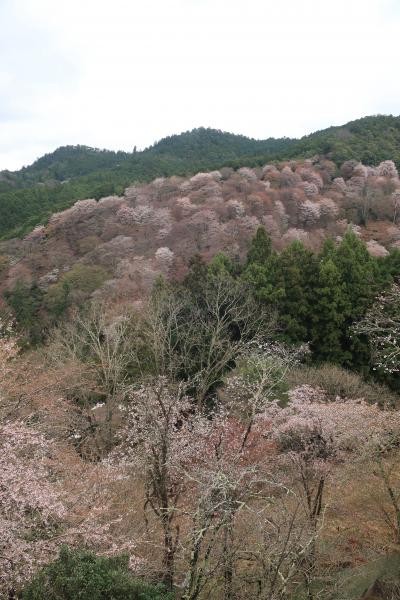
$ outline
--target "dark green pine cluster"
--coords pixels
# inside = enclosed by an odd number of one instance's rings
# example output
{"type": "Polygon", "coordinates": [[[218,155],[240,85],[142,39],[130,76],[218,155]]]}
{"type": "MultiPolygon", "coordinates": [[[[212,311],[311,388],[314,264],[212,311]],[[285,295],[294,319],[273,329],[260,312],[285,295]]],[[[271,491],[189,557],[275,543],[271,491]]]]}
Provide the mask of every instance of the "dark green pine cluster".
{"type": "Polygon", "coordinates": [[[327,361],[359,369],[369,369],[369,352],[367,344],[361,337],[352,335],[352,327],[365,313],[379,292],[388,287],[400,274],[400,253],[397,249],[384,258],[375,258],[369,254],[365,244],[350,228],[337,246],[332,239],[327,239],[320,253],[316,254],[307,249],[300,241],[294,241],[279,254],[272,249],[271,242],[264,229],[260,228],[252,241],[242,276],[249,281],[260,304],[277,311],[280,333],[284,340],[292,343],[309,342],[315,362],[327,361]]]}

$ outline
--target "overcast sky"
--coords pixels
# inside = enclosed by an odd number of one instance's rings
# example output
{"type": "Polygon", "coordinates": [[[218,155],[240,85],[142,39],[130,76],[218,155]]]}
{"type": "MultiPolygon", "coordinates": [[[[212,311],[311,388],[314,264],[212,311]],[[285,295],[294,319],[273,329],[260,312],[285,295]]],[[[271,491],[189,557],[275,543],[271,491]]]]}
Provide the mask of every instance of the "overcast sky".
{"type": "Polygon", "coordinates": [[[167,135],[200,126],[213,127],[258,138],[303,135],[312,131],[370,114],[383,113],[400,114],[400,78],[398,72],[400,61],[400,0],[392,0],[114,0],[0,0],[0,168],[16,169],[61,145],[82,144],[103,148],[131,150],[135,145],[140,149],[167,135]]]}

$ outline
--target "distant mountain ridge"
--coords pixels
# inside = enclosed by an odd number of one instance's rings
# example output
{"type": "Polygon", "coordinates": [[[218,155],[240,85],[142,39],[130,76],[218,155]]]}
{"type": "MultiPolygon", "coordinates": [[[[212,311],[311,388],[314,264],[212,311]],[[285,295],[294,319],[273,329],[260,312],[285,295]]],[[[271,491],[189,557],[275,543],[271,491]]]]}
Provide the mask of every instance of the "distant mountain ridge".
{"type": "Polygon", "coordinates": [[[331,127],[297,139],[285,138],[258,140],[209,128],[199,128],[165,138],[143,151],[123,152],[96,149],[85,146],[64,146],[38,159],[31,165],[14,172],[0,171],[0,237],[6,237],[22,235],[38,223],[46,220],[52,213],[69,207],[77,200],[91,197],[98,198],[112,194],[121,194],[124,188],[134,182],[146,182],[158,177],[176,175],[187,176],[200,171],[208,171],[226,166],[259,166],[270,162],[321,155],[330,158],[338,165],[346,160],[354,159],[369,165],[391,158],[400,168],[400,116],[378,115],[359,119],[340,126],[331,127]]]}
{"type": "Polygon", "coordinates": [[[293,140],[289,138],[270,138],[266,140],[258,140],[210,128],[199,128],[164,138],[158,142],[142,151],[125,152],[94,148],[85,145],[67,146],[58,147],[54,152],[46,154],[27,166],[17,171],[1,171],[3,178],[8,178],[9,184],[18,187],[26,187],[35,183],[45,183],[51,181],[64,181],[70,178],[83,176],[102,169],[124,168],[144,158],[154,157],[154,160],[165,158],[186,164],[191,161],[201,161],[205,162],[237,160],[246,157],[260,155],[277,154],[285,150],[293,140]]]}

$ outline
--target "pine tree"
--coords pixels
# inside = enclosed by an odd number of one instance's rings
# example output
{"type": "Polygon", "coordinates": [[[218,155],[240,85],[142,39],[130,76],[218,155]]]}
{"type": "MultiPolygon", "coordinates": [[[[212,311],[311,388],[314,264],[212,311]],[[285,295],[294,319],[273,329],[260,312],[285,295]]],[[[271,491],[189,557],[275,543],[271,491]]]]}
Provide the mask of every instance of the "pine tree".
{"type": "Polygon", "coordinates": [[[344,292],[347,302],[347,318],[354,320],[362,316],[367,308],[370,304],[378,291],[377,280],[377,267],[376,260],[370,255],[364,242],[358,238],[352,230],[348,229],[343,238],[334,256],[334,261],[341,275],[344,287],[344,292]]]}
{"type": "Polygon", "coordinates": [[[315,358],[326,361],[337,362],[342,362],[343,358],[342,341],[343,335],[344,313],[343,313],[345,302],[343,287],[340,274],[332,259],[328,258],[320,262],[317,283],[314,292],[314,302],[312,320],[312,348],[315,358]]]}
{"type": "Polygon", "coordinates": [[[271,239],[268,235],[264,227],[260,226],[257,230],[255,236],[252,238],[249,250],[247,255],[247,259],[246,266],[253,264],[265,265],[268,261],[271,256],[272,252],[272,244],[271,239]]]}
{"type": "Polygon", "coordinates": [[[272,248],[272,243],[270,238],[263,227],[259,227],[251,242],[243,275],[243,278],[249,283],[253,290],[257,300],[264,306],[276,308],[284,292],[282,279],[281,279],[278,267],[278,256],[272,248]]]}
{"type": "Polygon", "coordinates": [[[189,264],[189,271],[183,281],[183,285],[195,298],[203,296],[203,291],[206,284],[208,271],[207,265],[201,255],[197,254],[190,259],[189,264]]]}
{"type": "Polygon", "coordinates": [[[335,264],[339,271],[343,287],[343,296],[344,300],[343,311],[344,320],[343,327],[343,355],[342,364],[367,371],[370,364],[370,356],[367,341],[360,336],[352,336],[350,332],[353,323],[362,317],[379,291],[379,270],[376,259],[371,257],[364,242],[357,237],[349,227],[333,258],[335,264]]]}
{"type": "Polygon", "coordinates": [[[319,258],[323,260],[329,259],[329,258],[333,259],[336,253],[337,249],[334,240],[331,238],[333,237],[329,237],[325,239],[319,258]]]}
{"type": "Polygon", "coordinates": [[[390,287],[394,280],[398,281],[400,277],[400,249],[394,247],[388,255],[380,260],[379,263],[382,275],[381,278],[384,285],[381,287],[390,287]]]}
{"type": "Polygon", "coordinates": [[[222,252],[220,252],[215,255],[211,261],[208,266],[208,276],[226,276],[228,275],[233,276],[237,270],[236,266],[233,262],[227,255],[222,252]]]}
{"type": "Polygon", "coordinates": [[[282,326],[284,336],[288,341],[296,342],[309,340],[312,320],[313,306],[313,289],[316,278],[317,265],[315,257],[311,251],[307,250],[301,242],[295,241],[284,249],[278,259],[278,272],[283,283],[284,292],[279,303],[280,322],[282,326]]]}

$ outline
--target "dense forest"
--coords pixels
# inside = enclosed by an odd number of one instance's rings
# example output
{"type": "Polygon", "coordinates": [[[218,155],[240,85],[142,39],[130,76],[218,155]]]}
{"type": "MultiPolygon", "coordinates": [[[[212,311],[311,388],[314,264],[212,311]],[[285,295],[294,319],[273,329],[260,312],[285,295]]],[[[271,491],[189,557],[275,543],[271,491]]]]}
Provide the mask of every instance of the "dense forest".
{"type": "MultiPolygon", "coordinates": [[[[359,599],[366,590],[379,589],[397,599],[399,580],[398,438],[400,431],[396,377],[400,366],[398,318],[400,257],[398,251],[381,259],[369,255],[365,244],[349,228],[339,245],[328,239],[317,255],[297,240],[277,254],[264,228],[257,229],[243,261],[236,262],[220,252],[207,264],[199,255],[191,258],[186,276],[178,283],[158,277],[145,304],[115,304],[97,298],[59,314],[47,336],[32,350],[21,345],[24,321],[14,323],[4,312],[1,342],[2,380],[1,465],[3,551],[1,588],[3,597],[33,599],[112,598],[146,600],[218,598],[305,599],[359,599]]],[[[18,299],[14,293],[11,304],[18,316],[18,299]]]]}
{"type": "Polygon", "coordinates": [[[237,168],[245,166],[259,166],[271,161],[292,158],[311,157],[318,154],[330,159],[338,166],[347,160],[353,159],[372,166],[390,158],[400,166],[400,117],[388,116],[373,116],[363,118],[339,127],[334,127],[308,135],[298,140],[289,138],[256,140],[211,129],[202,128],[166,138],[144,150],[130,153],[94,149],[83,146],[69,146],[61,148],[39,159],[30,166],[13,173],[6,171],[0,172],[0,236],[7,237],[22,235],[39,223],[46,221],[52,213],[69,207],[77,200],[87,198],[100,198],[114,193],[119,194],[132,182],[145,182],[160,177],[175,175],[185,176],[201,171],[209,171],[227,166],[237,168]]]}
{"type": "Polygon", "coordinates": [[[372,117],[295,141],[286,139],[261,142],[205,129],[171,137],[142,152],[124,154],[85,148],[62,148],[9,178],[2,197],[25,199],[25,214],[6,212],[5,239],[17,225],[23,237],[0,240],[0,597],[9,600],[390,600],[400,599],[400,179],[396,164],[397,117],[372,117]],[[38,205],[48,210],[48,220],[34,227],[38,205]],[[99,194],[85,194],[93,183],[99,194]]]}

